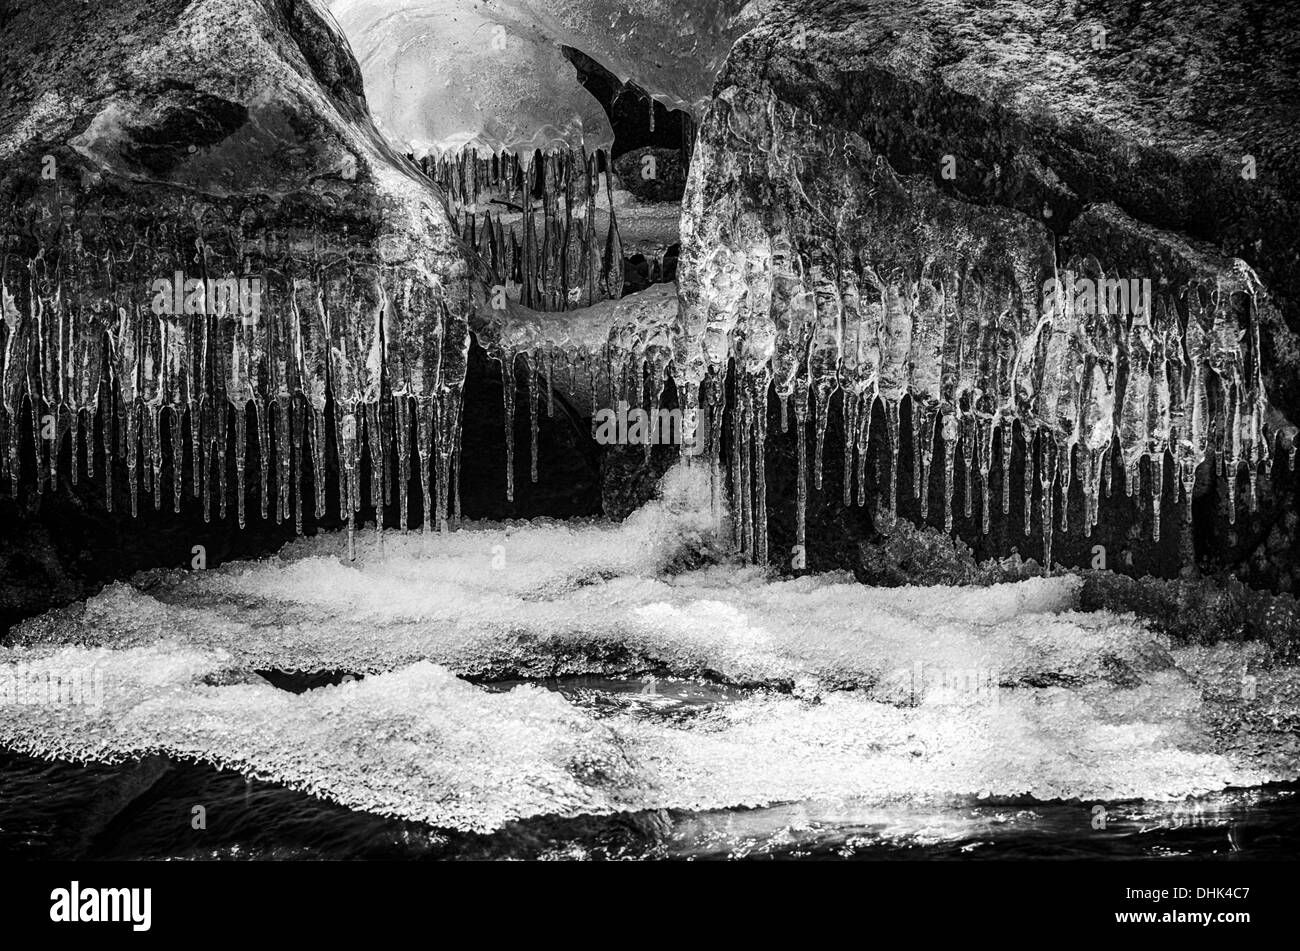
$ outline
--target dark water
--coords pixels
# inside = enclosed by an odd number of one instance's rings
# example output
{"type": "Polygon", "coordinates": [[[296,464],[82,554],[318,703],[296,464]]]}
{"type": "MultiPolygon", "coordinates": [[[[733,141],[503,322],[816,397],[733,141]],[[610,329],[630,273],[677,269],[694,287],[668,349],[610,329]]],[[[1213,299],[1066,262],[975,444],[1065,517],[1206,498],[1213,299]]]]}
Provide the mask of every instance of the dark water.
{"type": "MultiPolygon", "coordinates": [[[[833,859],[1215,858],[1288,859],[1300,856],[1300,783],[1228,791],[1180,803],[1108,802],[1103,829],[1091,803],[962,798],[930,803],[799,803],[695,813],[664,810],[595,817],[530,819],[487,835],[461,833],[356,812],[306,794],[206,765],[154,757],[117,765],[48,762],[13,753],[0,753],[0,857],[24,859],[272,859],[722,859],[726,858],[833,859]]],[[[686,681],[613,681],[600,678],[571,678],[546,684],[592,713],[684,719],[741,695],[739,691],[686,681]]],[[[301,678],[277,674],[276,685],[289,690],[310,689],[342,678],[339,674],[301,678]]]]}

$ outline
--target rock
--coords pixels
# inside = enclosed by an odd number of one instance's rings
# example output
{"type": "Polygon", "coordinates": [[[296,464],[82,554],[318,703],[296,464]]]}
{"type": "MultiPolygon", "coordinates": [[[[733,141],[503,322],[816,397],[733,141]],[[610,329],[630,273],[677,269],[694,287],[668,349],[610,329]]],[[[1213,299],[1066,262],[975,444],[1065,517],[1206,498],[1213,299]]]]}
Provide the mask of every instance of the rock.
{"type": "Polygon", "coordinates": [[[6,529],[0,555],[9,567],[0,606],[9,618],[87,593],[85,588],[150,564],[189,564],[193,545],[204,545],[210,562],[272,549],[291,536],[297,498],[305,497],[304,528],[339,524],[343,492],[332,492],[340,469],[352,504],[372,483],[364,467],[373,448],[396,456],[392,415],[373,408],[390,392],[412,399],[415,417],[455,405],[464,379],[471,303],[471,260],[448,223],[437,188],[383,141],[369,117],[356,60],[317,2],[222,0],[158,3],[128,0],[106,8],[77,3],[20,3],[0,25],[0,207],[12,210],[0,224],[3,317],[0,334],[0,479],[13,499],[0,506],[6,529]],[[303,462],[291,461],[290,435],[303,433],[303,462]],[[377,335],[382,306],[387,348],[377,335]]]}
{"type": "MultiPolygon", "coordinates": [[[[1183,5],[1143,5],[1141,16],[1117,16],[1100,51],[1089,45],[1094,20],[1034,3],[915,5],[878,0],[826,4],[779,0],[731,51],[700,129],[682,216],[681,297],[692,381],[733,356],[761,390],[769,358],[777,394],[814,427],[829,416],[826,463],[842,449],[834,438],[845,386],[855,393],[848,409],[858,447],[875,446],[860,471],[879,517],[842,526],[851,537],[888,530],[894,515],[953,526],[986,557],[1010,554],[1027,524],[1034,557],[1171,574],[1208,556],[1221,571],[1231,557],[1222,526],[1255,515],[1231,497],[1291,496],[1289,476],[1265,490],[1265,460],[1291,448],[1300,405],[1294,398],[1295,153],[1281,133],[1293,122],[1296,97],[1286,38],[1247,42],[1207,5],[1198,18],[1202,61],[1190,76],[1152,38],[1172,35],[1183,5]],[[1122,301],[1048,320],[1047,281],[1067,272],[1100,288],[1105,280],[1151,281],[1147,313],[1122,301]],[[1177,484],[1187,481],[1201,455],[1220,454],[1225,517],[1208,519],[1197,500],[1198,532],[1178,538],[1177,484]],[[1274,105],[1245,109],[1247,74],[1280,94],[1274,105]],[[1250,148],[1270,154],[1268,174],[1244,159],[1250,148]],[[1153,539],[1152,495],[1162,497],[1160,539],[1153,539]],[[1034,488],[1024,495],[1026,436],[1034,488]],[[991,498],[992,525],[979,526],[984,499],[991,498]],[[1187,413],[1197,398],[1208,413],[1187,413]]],[[[769,473],[770,532],[785,545],[794,519],[793,447],[783,449],[768,412],[769,473]]],[[[809,568],[820,567],[814,529],[834,500],[810,489],[809,568]]]]}

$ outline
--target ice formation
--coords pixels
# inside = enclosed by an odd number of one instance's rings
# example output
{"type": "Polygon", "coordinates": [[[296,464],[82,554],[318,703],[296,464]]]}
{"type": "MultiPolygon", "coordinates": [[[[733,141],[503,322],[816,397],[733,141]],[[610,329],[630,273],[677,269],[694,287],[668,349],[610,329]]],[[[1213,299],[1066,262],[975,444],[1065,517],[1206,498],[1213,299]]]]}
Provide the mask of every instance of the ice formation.
{"type": "Polygon", "coordinates": [[[491,152],[558,148],[607,148],[613,134],[598,104],[579,86],[574,69],[560,54],[561,45],[581,50],[624,82],[631,80],[668,108],[703,114],[715,77],[733,42],[753,17],[741,0],[660,0],[636,4],[591,0],[498,0],[482,3],[465,0],[334,0],[328,6],[357,53],[375,116],[398,146],[419,155],[455,153],[469,145],[491,152]]]}
{"type": "Polygon", "coordinates": [[[9,685],[95,674],[105,686],[100,704],[24,704],[19,691],[0,692],[0,744],[17,750],[76,759],[117,759],[155,752],[210,761],[362,809],[459,829],[492,830],[513,819],[669,808],[697,810],[804,800],[918,802],[965,795],[1053,798],[1171,798],[1294,776],[1298,753],[1260,719],[1247,717],[1234,692],[1245,663],[1259,671],[1261,710],[1299,682],[1291,668],[1269,667],[1255,647],[1178,650],[1129,616],[1077,612],[1078,581],[1065,576],[983,588],[871,590],[835,574],[777,581],[762,569],[717,559],[707,473],[680,467],[670,475],[663,497],[624,522],[476,524],[449,536],[363,538],[356,563],[341,563],[339,539],[302,540],[278,558],[200,573],[151,575],[20,626],[0,658],[9,685]],[[646,717],[631,704],[596,712],[529,684],[501,693],[459,679],[570,675],[705,677],[745,686],[740,695],[672,718],[646,717]],[[366,679],[294,695],[239,673],[258,669],[351,670],[366,679]]]}
{"type": "MultiPolygon", "coordinates": [[[[1184,245],[1170,246],[1162,273],[1134,276],[1091,253],[1058,258],[1048,229],[1020,212],[959,202],[926,182],[900,176],[859,136],[825,129],[759,82],[707,96],[714,72],[748,17],[736,4],[470,3],[353,1],[333,6],[358,47],[375,108],[398,145],[419,151],[433,190],[408,165],[373,163],[366,169],[403,200],[376,217],[412,217],[431,197],[443,199],[453,230],[426,209],[405,233],[437,234],[437,253],[415,263],[390,233],[374,237],[374,255],[359,264],[350,237],[304,223],[281,235],[258,230],[254,206],[218,208],[229,182],[198,183],[205,166],[186,167],[184,184],[216,193],[178,199],[175,215],[139,232],[104,233],[63,220],[54,189],[0,237],[0,475],[18,493],[22,440],[35,439],[38,491],[57,480],[61,449],[72,442],[72,479],[94,466],[94,417],[99,414],[111,505],[113,460],[124,461],[133,512],[141,489],[178,510],[187,489],[224,517],[233,474],[236,517],[244,522],[246,480],[259,480],[262,513],[301,524],[305,504],[325,514],[329,468],[338,469],[338,509],[351,527],[364,502],[395,507],[405,529],[410,479],[422,485],[424,529],[451,525],[471,331],[502,366],[508,488],[514,485],[513,417],[539,414],[562,388],[595,410],[622,402],[656,412],[672,379],[679,405],[706,425],[708,464],[718,483],[730,476],[735,544],[756,562],[768,562],[766,449],[771,395],[798,431],[797,545],[804,544],[808,480],[820,487],[829,416],[838,411],[845,425],[843,500],[865,505],[874,418],[882,423],[886,523],[898,507],[898,458],[908,443],[920,511],[980,508],[983,525],[1009,508],[1015,427],[1025,439],[1025,531],[1038,522],[1049,567],[1053,529],[1066,526],[1066,493],[1078,482],[1089,533],[1114,479],[1130,494],[1148,485],[1155,515],[1172,492],[1190,504],[1197,467],[1208,463],[1226,480],[1231,518],[1240,474],[1251,507],[1259,474],[1294,449],[1295,430],[1271,408],[1263,388],[1259,328],[1268,300],[1250,267],[1184,245]],[[622,301],[624,244],[618,221],[626,206],[600,152],[609,139],[556,44],[573,45],[701,120],[682,220],[681,284],[622,301]],[[513,85],[514,58],[539,90],[571,86],[551,119],[513,85]],[[475,280],[473,308],[459,290],[468,270],[475,280]],[[929,499],[930,471],[941,471],[941,498],[929,499]],[[662,23],[686,23],[686,43],[662,23]],[[516,406],[516,382],[525,384],[527,408],[516,406]],[[301,497],[309,469],[315,498],[301,497]],[[491,116],[518,118],[489,130],[491,116]]],[[[1129,235],[1142,227],[1112,205],[1088,205],[1072,224],[1072,234],[1129,235]]],[[[118,152],[109,108],[77,145],[112,173],[118,152]]],[[[321,156],[312,178],[357,176],[356,155],[321,156]]],[[[365,158],[379,147],[353,128],[346,143],[365,158]]]]}
{"type": "MultiPolygon", "coordinates": [[[[827,418],[836,392],[846,431],[844,501],[859,504],[866,503],[866,469],[873,416],[883,417],[886,442],[885,521],[897,510],[899,455],[906,437],[913,455],[913,486],[923,517],[930,511],[929,470],[940,466],[945,526],[953,522],[956,458],[961,455],[967,482],[960,498],[969,517],[977,489],[985,532],[998,501],[990,498],[992,467],[1002,468],[1000,509],[1008,513],[1013,429],[1018,424],[1026,443],[1025,531],[1031,531],[1034,482],[1041,484],[1039,521],[1050,565],[1056,494],[1066,495],[1076,474],[1085,498],[1085,535],[1098,520],[1098,497],[1117,471],[1132,496],[1146,460],[1157,539],[1167,456],[1189,513],[1196,469],[1208,460],[1227,481],[1231,519],[1237,482],[1244,468],[1252,509],[1258,474],[1275,462],[1274,439],[1292,461],[1296,430],[1269,406],[1261,375],[1260,311],[1272,307],[1252,269],[1168,238],[1162,272],[1137,279],[1087,253],[1059,261],[1046,227],[1017,211],[970,205],[946,196],[924,177],[899,177],[860,135],[815,126],[814,118],[759,84],[722,89],[702,123],[684,202],[680,286],[682,310],[673,371],[692,393],[705,386],[721,423],[721,378],[734,365],[739,408],[733,416],[731,475],[739,517],[736,540],[759,561],[766,561],[765,442],[768,392],[792,408],[800,435],[797,544],[803,544],[807,425],[815,426],[812,480],[820,487],[827,418]]],[[[1072,230],[1119,249],[1143,227],[1112,205],[1092,205],[1077,216],[1072,230]]]]}

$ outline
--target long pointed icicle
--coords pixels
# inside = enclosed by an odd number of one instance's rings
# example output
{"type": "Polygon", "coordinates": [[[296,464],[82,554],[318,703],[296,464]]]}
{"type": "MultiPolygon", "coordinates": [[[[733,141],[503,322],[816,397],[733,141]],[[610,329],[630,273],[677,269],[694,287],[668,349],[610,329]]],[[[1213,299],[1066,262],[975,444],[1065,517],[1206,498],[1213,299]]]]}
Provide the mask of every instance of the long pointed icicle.
{"type": "Polygon", "coordinates": [[[897,517],[898,472],[898,460],[900,449],[900,431],[901,427],[899,405],[895,402],[886,403],[887,420],[887,428],[890,457],[890,494],[888,506],[888,517],[891,523],[897,517]]]}
{"type": "Polygon", "coordinates": [[[411,398],[404,393],[394,396],[394,410],[398,459],[398,498],[400,531],[405,534],[409,529],[409,484],[411,476],[411,398]]]}
{"type": "Polygon", "coordinates": [[[433,436],[436,426],[437,405],[432,397],[420,397],[415,402],[415,410],[417,437],[415,457],[418,465],[418,475],[422,494],[421,531],[426,534],[430,532],[436,503],[431,493],[430,483],[433,449],[433,436]]]}
{"type": "Polygon", "coordinates": [[[507,501],[514,502],[514,448],[515,392],[515,372],[514,367],[515,353],[507,349],[501,356],[502,372],[503,401],[505,417],[504,422],[506,441],[506,487],[507,501]]]}
{"type": "Polygon", "coordinates": [[[755,562],[760,565],[766,565],[768,561],[768,528],[766,476],[767,397],[771,382],[769,372],[755,374],[752,399],[753,407],[753,444],[755,489],[754,504],[755,539],[755,562]]]}
{"type": "Polygon", "coordinates": [[[794,394],[797,450],[796,517],[796,534],[794,558],[792,565],[797,571],[806,568],[806,521],[807,499],[807,425],[809,393],[806,385],[800,385],[794,394]]]}
{"type": "Polygon", "coordinates": [[[853,502],[853,477],[857,427],[857,396],[849,389],[841,388],[841,411],[843,423],[844,442],[843,483],[843,503],[845,507],[851,506],[853,502]]]}
{"type": "MultiPolygon", "coordinates": [[[[944,450],[944,515],[945,531],[952,532],[954,518],[953,505],[955,482],[955,458],[957,447],[957,417],[951,413],[944,413],[941,434],[944,450]]],[[[970,490],[968,477],[966,487],[967,513],[969,516],[969,500],[970,490]]],[[[969,474],[969,465],[965,469],[969,474]]]]}
{"type": "Polygon", "coordinates": [[[1035,448],[1033,434],[1026,431],[1025,436],[1025,452],[1022,464],[1023,480],[1024,512],[1024,521],[1023,530],[1026,537],[1032,535],[1032,513],[1034,470],[1034,452],[1035,448]]]}
{"type": "Polygon", "coordinates": [[[539,423],[540,372],[541,357],[539,351],[531,354],[525,353],[520,355],[524,361],[527,384],[530,419],[530,478],[532,483],[538,483],[539,423]]]}
{"type": "Polygon", "coordinates": [[[1011,484],[1011,467],[1014,444],[1014,435],[1013,424],[1008,420],[1003,419],[999,427],[1001,454],[1002,488],[1002,514],[1005,516],[1010,514],[1011,484]]]}
{"type": "Polygon", "coordinates": [[[857,459],[857,505],[862,508],[867,502],[867,486],[866,471],[869,458],[869,447],[872,419],[875,402],[875,392],[869,392],[860,397],[857,415],[855,436],[857,459]]]}
{"type": "Polygon", "coordinates": [[[823,482],[823,462],[825,441],[828,423],[828,412],[830,401],[830,384],[818,382],[814,390],[815,398],[814,412],[815,418],[814,485],[820,492],[823,482]]]}

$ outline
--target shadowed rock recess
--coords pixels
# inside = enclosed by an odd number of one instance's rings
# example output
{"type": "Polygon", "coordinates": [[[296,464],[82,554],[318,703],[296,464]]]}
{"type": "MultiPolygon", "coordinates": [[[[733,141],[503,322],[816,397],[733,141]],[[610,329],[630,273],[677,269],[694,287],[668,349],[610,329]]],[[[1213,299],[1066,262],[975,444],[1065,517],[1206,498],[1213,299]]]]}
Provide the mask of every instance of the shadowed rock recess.
{"type": "MultiPolygon", "coordinates": [[[[318,526],[454,527],[458,516],[623,515],[641,503],[677,448],[603,445],[594,436],[602,408],[682,409],[673,438],[700,437],[718,514],[729,495],[734,544],[753,560],[795,571],[842,567],[874,580],[898,516],[962,537],[980,560],[1013,556],[1141,574],[1233,574],[1249,584],[1289,592],[1298,582],[1293,420],[1300,419],[1296,128],[1300,13],[1267,5],[852,0],[719,2],[698,13],[685,70],[652,65],[672,46],[632,15],[625,42],[592,4],[566,4],[550,21],[510,4],[483,13],[500,49],[430,32],[421,42],[462,55],[495,98],[533,108],[516,90],[530,68],[576,107],[539,94],[545,129],[512,114],[483,129],[470,106],[432,117],[440,97],[401,93],[460,67],[382,60],[409,22],[370,2],[333,3],[344,29],[387,31],[347,37],[317,0],[123,0],[104,6],[58,0],[0,5],[0,443],[0,624],[73,600],[140,567],[186,564],[198,544],[215,560],[265,551],[318,526]],[[689,117],[690,167],[663,150],[611,151],[612,126],[569,62],[585,56],[689,117]],[[624,251],[662,257],[647,273],[662,276],[684,168],[677,284],[655,283],[624,296],[624,251]],[[384,75],[378,128],[361,85],[384,75]],[[664,177],[634,182],[649,155],[664,177]]],[[[440,24],[451,14],[432,2],[420,16],[440,24]]]]}

